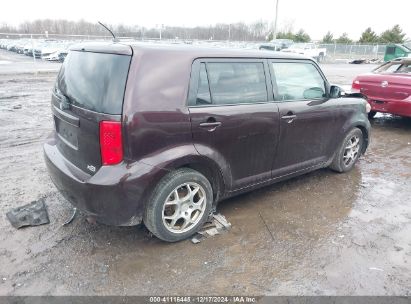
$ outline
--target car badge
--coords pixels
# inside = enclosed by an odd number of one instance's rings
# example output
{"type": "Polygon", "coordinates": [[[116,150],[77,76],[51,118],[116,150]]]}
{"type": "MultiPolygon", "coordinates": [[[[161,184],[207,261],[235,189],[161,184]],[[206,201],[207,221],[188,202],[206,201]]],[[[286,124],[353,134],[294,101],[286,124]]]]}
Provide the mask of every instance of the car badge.
{"type": "Polygon", "coordinates": [[[96,170],[95,166],[89,165],[87,165],[87,169],[91,171],[91,172],[95,172],[96,170]]]}
{"type": "Polygon", "coordinates": [[[388,81],[382,81],[381,83],[381,87],[383,87],[383,88],[388,86],[388,81]]]}

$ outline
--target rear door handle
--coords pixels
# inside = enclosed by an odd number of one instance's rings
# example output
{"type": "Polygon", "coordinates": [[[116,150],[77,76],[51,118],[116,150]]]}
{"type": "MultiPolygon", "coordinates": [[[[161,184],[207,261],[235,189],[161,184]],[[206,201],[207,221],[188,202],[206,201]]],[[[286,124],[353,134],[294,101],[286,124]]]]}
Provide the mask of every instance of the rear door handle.
{"type": "Polygon", "coordinates": [[[201,122],[200,127],[208,128],[209,127],[217,127],[221,125],[221,122],[204,122],[206,123],[202,123],[201,122]]]}
{"type": "Polygon", "coordinates": [[[282,116],[281,118],[287,120],[293,119],[292,120],[296,118],[298,116],[294,115],[284,115],[286,116],[282,116]]]}
{"type": "Polygon", "coordinates": [[[221,126],[221,122],[216,122],[217,121],[213,122],[207,122],[201,123],[198,125],[202,128],[207,129],[207,131],[212,132],[218,127],[221,126]]]}
{"type": "Polygon", "coordinates": [[[297,117],[296,115],[291,113],[287,113],[287,115],[282,116],[281,119],[286,120],[288,124],[292,123],[297,117]]]}

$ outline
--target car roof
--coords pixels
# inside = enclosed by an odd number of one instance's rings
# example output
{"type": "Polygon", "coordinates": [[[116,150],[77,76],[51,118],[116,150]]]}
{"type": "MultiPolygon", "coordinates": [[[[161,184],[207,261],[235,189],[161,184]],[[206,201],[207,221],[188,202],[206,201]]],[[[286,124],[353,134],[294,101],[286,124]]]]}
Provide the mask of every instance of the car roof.
{"type": "Polygon", "coordinates": [[[69,49],[71,50],[97,52],[118,54],[131,55],[133,53],[147,53],[162,52],[164,56],[166,52],[170,53],[170,56],[177,52],[181,54],[185,53],[189,57],[193,59],[200,58],[254,58],[293,59],[304,59],[313,60],[310,58],[302,55],[290,53],[247,49],[239,49],[224,47],[206,47],[198,45],[174,44],[151,43],[137,42],[122,42],[118,43],[108,42],[87,42],[74,45],[69,49]]]}
{"type": "Polygon", "coordinates": [[[174,53],[175,52],[179,52],[184,53],[193,58],[211,57],[222,58],[228,58],[232,57],[237,58],[260,58],[262,59],[267,58],[304,59],[308,58],[297,54],[291,54],[283,52],[277,52],[260,50],[223,47],[215,47],[194,45],[174,44],[149,44],[137,43],[131,45],[135,51],[146,52],[157,51],[174,53]]]}

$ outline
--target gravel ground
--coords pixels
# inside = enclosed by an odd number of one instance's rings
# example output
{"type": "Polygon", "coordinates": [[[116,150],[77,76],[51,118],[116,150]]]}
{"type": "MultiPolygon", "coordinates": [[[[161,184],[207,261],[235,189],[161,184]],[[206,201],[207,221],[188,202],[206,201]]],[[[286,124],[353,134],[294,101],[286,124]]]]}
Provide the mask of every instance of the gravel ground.
{"type": "MultiPolygon", "coordinates": [[[[50,94],[59,64],[39,62],[33,63],[30,58],[0,50],[0,266],[0,295],[178,295],[194,294],[313,295],[411,295],[411,119],[380,115],[373,121],[371,145],[354,170],[346,174],[337,174],[328,170],[321,170],[222,202],[218,209],[233,224],[230,231],[195,245],[188,241],[170,244],[151,238],[143,227],[111,227],[88,223],[81,215],[67,227],[61,225],[70,216],[70,206],[55,189],[47,174],[42,155],[42,143],[52,128],[52,119],[50,109],[50,94]],[[7,210],[44,197],[48,208],[51,224],[15,230],[4,216],[7,210]]],[[[349,85],[356,74],[370,70],[375,66],[367,65],[330,64],[322,66],[331,83],[349,85]]]]}

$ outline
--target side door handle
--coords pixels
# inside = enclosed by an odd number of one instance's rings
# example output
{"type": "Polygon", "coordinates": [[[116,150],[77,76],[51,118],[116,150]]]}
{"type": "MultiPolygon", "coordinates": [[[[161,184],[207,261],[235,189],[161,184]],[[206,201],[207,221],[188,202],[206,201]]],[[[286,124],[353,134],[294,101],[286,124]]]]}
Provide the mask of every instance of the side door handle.
{"type": "Polygon", "coordinates": [[[206,128],[213,127],[217,127],[221,125],[221,122],[204,122],[206,123],[202,123],[201,122],[200,127],[206,128]]]}
{"type": "Polygon", "coordinates": [[[287,123],[292,123],[294,120],[295,119],[297,118],[297,115],[296,115],[292,112],[291,111],[289,112],[285,115],[281,117],[281,119],[286,120],[287,120],[287,123]]]}
{"type": "Polygon", "coordinates": [[[221,126],[222,123],[218,121],[213,117],[209,117],[206,121],[207,122],[200,123],[199,126],[200,128],[204,128],[205,129],[209,132],[211,132],[215,131],[217,127],[221,126]]]}

